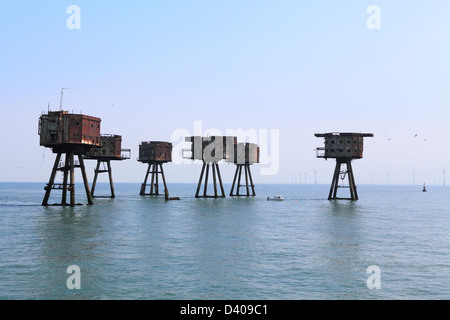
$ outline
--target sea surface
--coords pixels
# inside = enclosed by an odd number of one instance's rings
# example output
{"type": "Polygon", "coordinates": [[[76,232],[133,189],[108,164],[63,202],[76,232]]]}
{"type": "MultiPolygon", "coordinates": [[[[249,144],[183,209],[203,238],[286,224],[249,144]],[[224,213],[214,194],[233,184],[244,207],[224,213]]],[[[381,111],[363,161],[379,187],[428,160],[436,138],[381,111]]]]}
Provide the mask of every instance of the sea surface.
{"type": "MultiPolygon", "coordinates": [[[[84,205],[73,207],[41,206],[45,183],[0,183],[0,299],[134,299],[169,300],[180,299],[213,300],[224,299],[228,300],[375,299],[450,299],[450,187],[428,186],[428,192],[421,192],[422,186],[398,186],[358,185],[359,201],[327,200],[329,185],[256,185],[257,196],[248,198],[195,199],[196,184],[168,184],[170,195],[182,200],[165,202],[163,197],[139,196],[140,183],[115,183],[116,198],[95,198],[93,206],[84,205]],[[67,267],[78,266],[81,289],[69,289],[67,267]],[[281,202],[266,200],[277,193],[286,199],[281,202]]],[[[97,184],[96,195],[109,194],[108,183],[97,184]]],[[[86,203],[83,186],[77,185],[77,202],[86,203]]],[[[52,196],[50,203],[61,200],[52,196]]],[[[231,185],[225,185],[225,190],[229,192],[231,185]]]]}

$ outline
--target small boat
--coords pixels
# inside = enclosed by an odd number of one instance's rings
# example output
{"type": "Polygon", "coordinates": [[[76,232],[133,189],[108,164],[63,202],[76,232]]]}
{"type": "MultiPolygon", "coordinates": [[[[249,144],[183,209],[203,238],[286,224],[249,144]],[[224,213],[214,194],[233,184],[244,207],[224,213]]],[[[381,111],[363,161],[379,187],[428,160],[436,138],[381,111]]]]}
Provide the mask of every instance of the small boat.
{"type": "Polygon", "coordinates": [[[284,199],[281,195],[277,195],[272,197],[267,197],[267,200],[270,201],[283,201],[284,199]]]}

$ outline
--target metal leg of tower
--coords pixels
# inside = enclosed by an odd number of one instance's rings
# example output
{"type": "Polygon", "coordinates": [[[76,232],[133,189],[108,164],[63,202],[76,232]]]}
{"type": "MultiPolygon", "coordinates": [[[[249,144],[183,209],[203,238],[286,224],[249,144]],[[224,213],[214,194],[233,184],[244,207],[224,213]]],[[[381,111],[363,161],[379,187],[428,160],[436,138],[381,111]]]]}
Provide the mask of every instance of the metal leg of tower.
{"type": "Polygon", "coordinates": [[[55,160],[54,164],[49,181],[46,187],[45,188],[46,192],[42,203],[43,206],[47,206],[50,195],[54,182],[59,162],[61,158],[62,153],[58,153],[55,160]]]}
{"type": "Polygon", "coordinates": [[[240,166],[236,165],[236,169],[232,185],[230,193],[230,196],[234,196],[235,195],[234,193],[234,189],[236,182],[237,176],[239,171],[239,167],[240,166]]]}
{"type": "MultiPolygon", "coordinates": [[[[83,158],[81,154],[78,154],[79,164],[80,162],[80,167],[84,185],[87,198],[88,202],[88,205],[93,205],[93,200],[88,181],[84,163],[83,158]]],[[[74,180],[72,185],[72,182],[71,182],[73,190],[73,197],[75,197],[75,191],[74,180]]],[[[73,163],[73,153],[72,155],[72,165],[73,163]]],[[[73,165],[71,170],[73,171],[73,165]]]]}
{"type": "Polygon", "coordinates": [[[162,164],[158,164],[160,165],[162,180],[163,178],[164,190],[164,194],[166,198],[167,200],[168,198],[168,194],[169,196],[168,189],[166,183],[165,177],[163,169],[163,165],[162,164]]]}
{"type": "Polygon", "coordinates": [[[214,195],[216,198],[218,195],[217,189],[216,174],[216,170],[215,165],[213,162],[212,169],[213,179],[214,195]]]}
{"type": "Polygon", "coordinates": [[[207,195],[207,190],[208,182],[209,170],[210,166],[208,163],[206,166],[206,173],[205,177],[204,190],[203,197],[206,197],[207,195]]]}
{"type": "Polygon", "coordinates": [[[92,185],[91,192],[92,196],[94,196],[96,184],[100,167],[100,164],[101,162],[98,158],[96,168],[94,172],[94,177],[92,185]]]}
{"type": "Polygon", "coordinates": [[[153,164],[151,165],[152,169],[151,183],[150,190],[150,195],[154,195],[154,189],[155,173],[155,164],[153,164]]]}
{"type": "Polygon", "coordinates": [[[252,177],[250,167],[250,165],[248,165],[248,173],[251,185],[252,191],[252,196],[256,196],[255,191],[255,190],[252,177]]]}
{"type": "Polygon", "coordinates": [[[244,168],[245,172],[246,188],[247,196],[250,196],[249,187],[248,172],[248,165],[245,165],[244,168]]]}
{"type": "Polygon", "coordinates": [[[69,188],[70,194],[70,206],[75,206],[75,183],[74,164],[74,155],[75,154],[71,153],[67,155],[69,156],[69,158],[70,166],[69,164],[70,170],[70,184],[69,188]]]}
{"type": "Polygon", "coordinates": [[[155,191],[154,195],[159,195],[159,168],[158,164],[154,164],[155,170],[155,191]]]}
{"type": "Polygon", "coordinates": [[[204,162],[198,185],[197,190],[195,197],[198,198],[225,198],[225,192],[223,186],[222,179],[220,173],[219,167],[217,163],[212,163],[211,171],[213,182],[214,191],[214,195],[208,195],[207,191],[208,185],[210,166],[210,164],[204,162]],[[199,194],[202,183],[204,183],[203,194],[201,197],[199,194]],[[220,196],[218,190],[217,183],[219,183],[221,195],[220,196]],[[203,181],[203,176],[206,170],[205,181],[203,181]]]}
{"type": "Polygon", "coordinates": [[[241,181],[242,169],[242,165],[238,165],[239,168],[238,179],[237,187],[236,196],[240,196],[240,190],[241,184],[240,186],[241,181]]]}
{"type": "Polygon", "coordinates": [[[198,198],[199,196],[199,192],[200,190],[203,177],[206,165],[206,164],[204,161],[202,168],[198,184],[196,193],[195,197],[198,198]]]}
{"type": "Polygon", "coordinates": [[[351,199],[354,200],[358,200],[357,188],[355,183],[354,176],[351,164],[351,161],[348,161],[347,165],[348,171],[348,176],[351,193],[351,199]]]}
{"type": "Polygon", "coordinates": [[[112,174],[112,170],[110,162],[110,160],[107,160],[108,175],[109,177],[110,184],[111,198],[115,198],[115,192],[114,187],[112,174]]]}
{"type": "Polygon", "coordinates": [[[333,176],[332,183],[330,189],[328,200],[336,199],[337,189],[338,182],[341,163],[338,161],[337,160],[335,170],[333,176]]]}
{"type": "Polygon", "coordinates": [[[147,169],[143,184],[141,186],[140,194],[141,196],[145,195],[145,191],[147,184],[148,177],[150,172],[151,165],[149,163],[147,169]]]}
{"type": "Polygon", "coordinates": [[[61,204],[63,205],[67,205],[67,188],[68,176],[70,164],[68,155],[66,155],[65,158],[65,165],[63,169],[63,182],[62,197],[61,204]]]}
{"type": "Polygon", "coordinates": [[[218,177],[221,190],[222,198],[225,198],[225,194],[223,185],[220,172],[219,167],[217,163],[212,164],[216,166],[216,170],[218,177]]]}

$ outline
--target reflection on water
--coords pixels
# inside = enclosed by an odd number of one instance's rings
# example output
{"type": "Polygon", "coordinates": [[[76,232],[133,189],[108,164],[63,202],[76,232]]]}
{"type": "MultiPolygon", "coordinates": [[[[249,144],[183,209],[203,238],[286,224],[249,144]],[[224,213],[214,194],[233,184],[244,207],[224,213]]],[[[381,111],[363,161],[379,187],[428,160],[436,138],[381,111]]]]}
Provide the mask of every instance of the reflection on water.
{"type": "MultiPolygon", "coordinates": [[[[39,257],[46,271],[43,275],[45,285],[41,286],[40,298],[50,298],[56,296],[67,294],[66,280],[69,275],[65,270],[71,265],[76,265],[80,267],[82,276],[82,286],[88,286],[92,283],[91,279],[95,279],[94,283],[99,281],[103,278],[102,271],[96,268],[96,263],[103,260],[105,251],[106,241],[102,237],[101,211],[90,206],[72,207],[54,207],[44,208],[44,214],[35,221],[34,228],[36,233],[39,238],[39,246],[40,250],[39,257]]],[[[81,291],[73,290],[70,297],[78,299],[83,298],[95,298],[95,295],[90,294],[86,295],[86,291],[81,291]]]]}
{"type": "Polygon", "coordinates": [[[368,266],[362,251],[366,240],[364,235],[365,231],[362,220],[364,219],[361,213],[361,205],[356,201],[349,201],[331,200],[328,204],[329,208],[326,212],[327,218],[324,224],[323,232],[324,242],[324,249],[321,253],[324,260],[324,268],[334,268],[334,274],[326,273],[328,277],[327,283],[332,283],[332,289],[335,293],[335,298],[344,299],[351,298],[356,292],[348,292],[348,288],[359,288],[358,292],[366,290],[362,285],[364,282],[365,271],[368,266]],[[341,275],[335,279],[336,274],[341,275]]]}

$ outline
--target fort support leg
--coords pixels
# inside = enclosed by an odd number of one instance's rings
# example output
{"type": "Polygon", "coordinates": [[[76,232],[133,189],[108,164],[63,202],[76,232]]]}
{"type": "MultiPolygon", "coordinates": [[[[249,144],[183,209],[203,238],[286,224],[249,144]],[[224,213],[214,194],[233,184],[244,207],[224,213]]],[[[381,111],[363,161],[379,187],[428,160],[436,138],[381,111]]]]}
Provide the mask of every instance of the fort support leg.
{"type": "Polygon", "coordinates": [[[62,153],[58,153],[55,160],[54,164],[49,181],[46,187],[45,188],[46,192],[42,203],[43,206],[47,206],[50,195],[54,182],[59,162],[61,158],[62,153]]]}
{"type": "MultiPolygon", "coordinates": [[[[58,166],[61,159],[62,153],[58,153],[54,164],[51,176],[49,182],[45,188],[46,192],[42,205],[47,206],[50,195],[51,190],[55,188],[56,189],[62,190],[61,206],[67,206],[67,189],[70,194],[69,206],[75,206],[75,174],[74,170],[75,166],[74,157],[74,152],[65,153],[65,162],[64,166],[58,169],[58,166]],[[57,170],[63,171],[63,182],[56,187],[54,182],[57,170]]],[[[83,180],[89,205],[93,205],[92,196],[89,187],[88,181],[82,156],[81,154],[77,154],[79,161],[80,165],[76,167],[80,167],[83,180]]]]}
{"type": "Polygon", "coordinates": [[[97,160],[97,163],[96,168],[94,172],[94,177],[92,186],[92,190],[91,192],[92,196],[94,196],[96,184],[97,180],[100,167],[101,160],[97,160]]]}
{"type": "Polygon", "coordinates": [[[143,184],[141,186],[140,195],[145,195],[156,196],[160,195],[159,190],[159,179],[158,175],[161,174],[163,180],[164,188],[167,189],[164,173],[162,166],[162,163],[156,162],[155,163],[151,163],[149,164],[143,184]],[[148,178],[151,173],[150,189],[150,193],[146,193],[147,185],[148,178]]]}
{"type": "Polygon", "coordinates": [[[254,186],[252,177],[250,168],[250,164],[248,167],[248,173],[251,185],[252,191],[252,196],[256,196],[254,186]]]}
{"type": "Polygon", "coordinates": [[[221,197],[224,198],[225,194],[218,164],[216,163],[212,163],[211,171],[213,182],[214,191],[214,195],[207,195],[208,182],[209,178],[210,165],[204,162],[201,173],[195,197],[198,198],[217,198],[221,197]],[[203,189],[203,194],[201,197],[199,194],[203,180],[203,176],[206,170],[205,179],[203,189]],[[220,187],[221,195],[219,195],[217,184],[217,179],[220,187]]]}
{"type": "Polygon", "coordinates": [[[234,189],[236,182],[237,176],[239,171],[239,167],[237,164],[236,169],[233,181],[232,186],[230,193],[230,196],[234,196],[235,195],[234,193],[234,189]]]}
{"type": "Polygon", "coordinates": [[[351,168],[351,165],[349,165],[349,162],[346,162],[346,169],[345,174],[347,175],[348,179],[349,186],[350,198],[348,199],[353,200],[355,200],[354,188],[353,181],[351,177],[351,173],[349,169],[350,166],[351,168]]]}
{"type": "Polygon", "coordinates": [[[195,197],[198,198],[199,198],[199,193],[201,186],[206,165],[206,164],[204,161],[202,168],[198,184],[196,193],[195,197]]]}
{"type": "Polygon", "coordinates": [[[110,160],[107,160],[107,166],[109,178],[110,184],[111,198],[115,198],[115,194],[113,181],[112,174],[112,170],[110,162],[110,160]]]}
{"type": "Polygon", "coordinates": [[[69,155],[68,153],[70,165],[69,163],[70,171],[70,184],[69,188],[70,194],[70,206],[75,206],[75,183],[74,164],[74,155],[75,154],[71,153],[69,155]]]}
{"type": "Polygon", "coordinates": [[[141,186],[140,194],[141,196],[145,195],[145,191],[147,183],[148,177],[150,172],[151,164],[148,164],[148,165],[144,181],[142,185],[141,186]]]}
{"type": "Polygon", "coordinates": [[[256,195],[254,187],[253,181],[249,164],[236,164],[236,169],[230,194],[230,196],[247,196],[247,197],[256,195]],[[244,169],[246,193],[247,194],[240,194],[242,170],[243,167],[244,169]],[[237,181],[237,185],[236,185],[236,181],[237,181]],[[236,190],[235,188],[235,184],[236,186],[236,190]],[[251,187],[251,191],[250,193],[250,189],[251,187]]]}
{"type": "Polygon", "coordinates": [[[214,195],[216,197],[218,197],[217,187],[216,176],[216,170],[214,162],[212,166],[213,179],[214,195]]]}
{"type": "Polygon", "coordinates": [[[238,165],[239,169],[238,177],[237,190],[236,195],[239,196],[240,196],[240,190],[241,184],[240,186],[241,181],[242,169],[242,165],[238,165]]]}
{"type": "Polygon", "coordinates": [[[153,195],[154,193],[154,189],[155,173],[155,168],[154,164],[151,165],[152,171],[151,182],[150,191],[150,195],[153,195]]]}
{"type": "Polygon", "coordinates": [[[210,166],[208,163],[206,166],[206,174],[205,178],[204,191],[203,197],[206,197],[207,195],[207,190],[208,182],[209,170],[210,166]]]}
{"type": "Polygon", "coordinates": [[[338,183],[340,169],[341,165],[340,161],[336,161],[336,165],[333,177],[332,183],[330,189],[328,200],[336,199],[338,183]]]}
{"type": "Polygon", "coordinates": [[[245,195],[250,196],[249,185],[248,173],[249,167],[250,166],[246,165],[244,167],[245,172],[246,186],[246,190],[247,194],[245,195]]]}
{"type": "Polygon", "coordinates": [[[67,205],[67,189],[68,176],[70,165],[70,163],[68,155],[66,155],[65,160],[65,164],[63,168],[63,181],[62,198],[61,205],[67,205]]]}
{"type": "Polygon", "coordinates": [[[218,174],[219,183],[221,190],[222,196],[220,197],[225,198],[225,194],[223,185],[220,172],[219,167],[217,163],[214,163],[215,167],[216,165],[217,176],[218,174]]]}
{"type": "Polygon", "coordinates": [[[351,161],[348,161],[347,164],[348,176],[351,194],[351,199],[354,200],[358,200],[357,188],[355,183],[354,176],[351,164],[351,161]]]}
{"type": "MultiPolygon", "coordinates": [[[[93,200],[92,195],[90,191],[89,185],[85,168],[83,158],[81,154],[78,154],[79,163],[80,163],[81,172],[84,184],[86,194],[88,202],[88,205],[93,205],[93,200]]],[[[72,156],[72,164],[73,162],[73,154],[72,156]]],[[[73,186],[74,192],[75,190],[75,188],[73,184],[73,186]]],[[[75,196],[75,192],[74,193],[75,196]]]]}
{"type": "Polygon", "coordinates": [[[166,183],[165,177],[162,164],[159,164],[161,170],[162,180],[163,178],[164,190],[164,194],[167,200],[169,194],[168,193],[168,189],[166,183]]]}
{"type": "Polygon", "coordinates": [[[159,183],[158,178],[159,172],[159,168],[158,164],[154,164],[153,166],[155,171],[155,191],[154,195],[159,195],[159,183]]]}
{"type": "Polygon", "coordinates": [[[341,160],[337,159],[336,166],[328,199],[329,200],[339,199],[337,196],[337,190],[339,187],[339,182],[340,174],[343,174],[343,180],[347,176],[349,184],[350,194],[350,198],[339,198],[341,199],[354,200],[358,200],[357,188],[355,183],[354,176],[351,164],[351,160],[341,160]],[[342,164],[345,164],[346,168],[345,171],[341,171],[342,164]]]}

